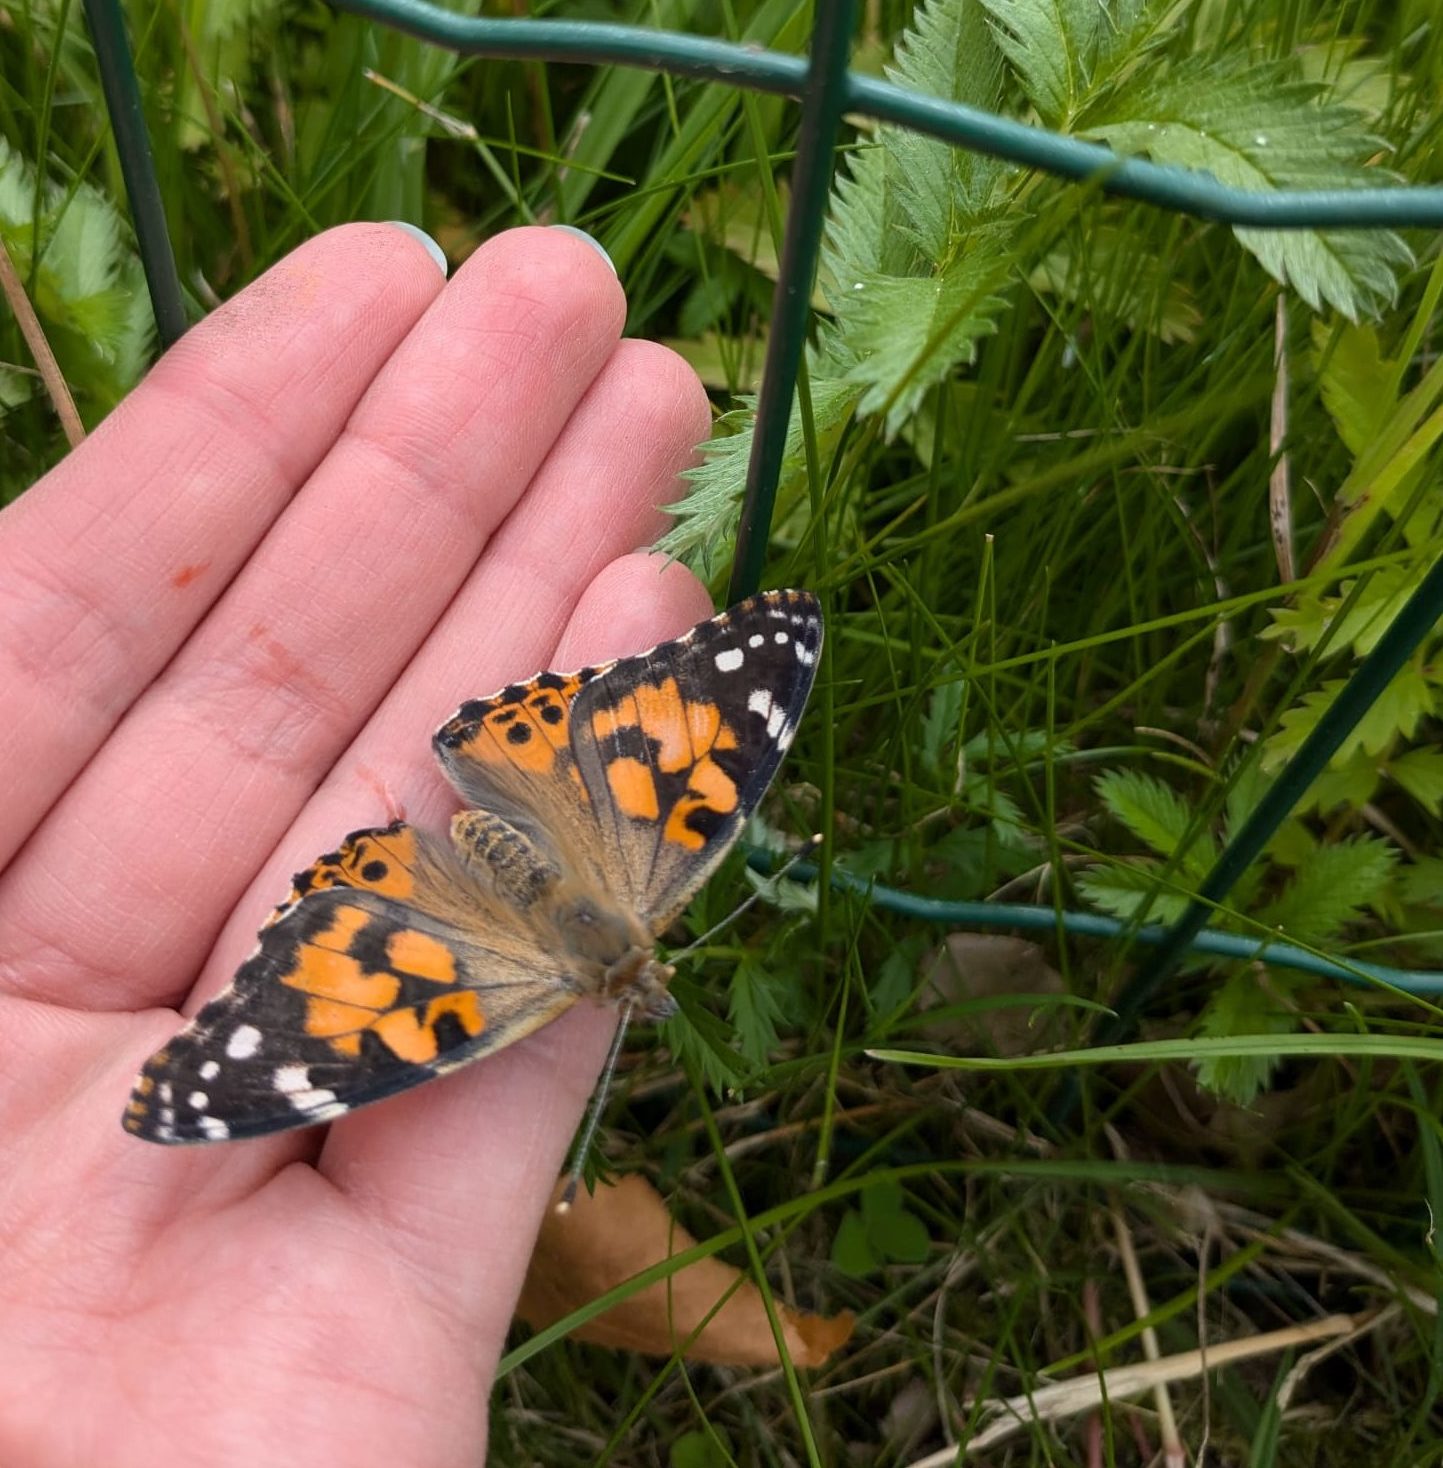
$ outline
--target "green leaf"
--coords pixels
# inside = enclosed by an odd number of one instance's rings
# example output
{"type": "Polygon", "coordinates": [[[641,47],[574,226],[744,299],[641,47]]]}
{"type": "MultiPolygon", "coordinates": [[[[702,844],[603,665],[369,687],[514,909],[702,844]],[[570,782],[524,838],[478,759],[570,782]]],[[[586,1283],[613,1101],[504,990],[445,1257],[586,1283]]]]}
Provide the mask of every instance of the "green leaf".
{"type": "Polygon", "coordinates": [[[865,275],[852,284],[853,295],[845,314],[848,348],[854,359],[843,379],[864,389],[857,410],[864,415],[886,410],[886,433],[895,434],[926,392],[961,363],[971,363],[977,341],[996,330],[996,319],[1006,303],[998,293],[1012,267],[1004,236],[977,236],[934,274],[911,276],[865,275]]]}
{"type": "Polygon", "coordinates": [[[943,769],[944,757],[956,739],[964,700],[965,684],[961,679],[939,684],[933,689],[922,725],[920,751],[923,764],[933,775],[950,777],[955,772],[943,769]]]}
{"type": "Polygon", "coordinates": [[[1116,917],[1126,920],[1134,918],[1146,906],[1149,921],[1168,923],[1181,917],[1187,906],[1187,895],[1159,885],[1154,863],[1123,863],[1092,867],[1078,877],[1076,885],[1085,898],[1096,906],[1116,917]]]}
{"type": "Polygon", "coordinates": [[[761,1066],[778,1043],[777,1024],[783,1014],[778,998],[778,979],[772,972],[745,956],[734,971],[729,1000],[729,1017],[735,1031],[737,1047],[745,1059],[754,1067],[761,1066]]]}
{"type": "Polygon", "coordinates": [[[1291,938],[1315,945],[1327,944],[1355,916],[1382,896],[1397,860],[1396,848],[1374,836],[1317,845],[1283,893],[1258,915],[1259,921],[1291,938]]]}
{"type": "Polygon", "coordinates": [[[1384,357],[1375,327],[1343,322],[1331,330],[1321,321],[1314,321],[1312,328],[1314,350],[1320,364],[1319,384],[1323,402],[1345,445],[1357,457],[1377,438],[1397,402],[1395,364],[1384,357]]]}
{"type": "Polygon", "coordinates": [[[860,1278],[872,1273],[880,1267],[881,1261],[869,1241],[868,1232],[861,1213],[854,1209],[848,1209],[844,1214],[833,1241],[830,1256],[833,1267],[847,1277],[860,1278]]]}
{"type": "MultiPolygon", "coordinates": [[[[1399,671],[1343,741],[1330,764],[1341,768],[1357,751],[1375,757],[1384,753],[1398,738],[1409,739],[1414,735],[1421,720],[1433,712],[1436,697],[1416,657],[1399,671]]],[[[1303,697],[1298,705],[1280,715],[1278,732],[1267,741],[1264,761],[1268,769],[1276,769],[1298,749],[1345,686],[1345,679],[1330,679],[1303,697]]]]}
{"type": "Polygon", "coordinates": [[[1022,0],[980,0],[993,20],[997,42],[1014,68],[1031,103],[1047,126],[1064,130],[1091,92],[1094,67],[1105,52],[1124,46],[1131,30],[1148,9],[1146,0],[1022,0]]]}
{"type": "Polygon", "coordinates": [[[1389,776],[1432,815],[1438,815],[1443,804],[1443,751],[1431,747],[1413,750],[1389,760],[1386,769],[1389,776]]]}
{"type": "MultiPolygon", "coordinates": [[[[1094,782],[1094,789],[1111,814],[1158,855],[1171,858],[1197,821],[1183,800],[1159,779],[1133,771],[1116,770],[1103,773],[1094,782]]],[[[1215,846],[1209,834],[1200,831],[1193,839],[1181,867],[1186,874],[1200,878],[1210,869],[1215,857],[1215,846]]]]}
{"type": "MultiPolygon", "coordinates": [[[[1292,1033],[1297,1027],[1294,1018],[1263,986],[1250,968],[1231,976],[1211,997],[1200,1018],[1199,1033],[1211,1038],[1292,1033]]],[[[1201,1085],[1241,1106],[1249,1106],[1269,1081],[1281,1058],[1277,1054],[1256,1053],[1212,1056],[1196,1061],[1195,1070],[1201,1085]]]]}
{"type": "MultiPolygon", "coordinates": [[[[1170,70],[1155,68],[1115,95],[1109,114],[1089,120],[1088,131],[1126,154],[1144,153],[1159,162],[1210,172],[1221,182],[1253,192],[1284,188],[1348,188],[1389,182],[1383,170],[1362,163],[1378,151],[1378,140],[1364,131],[1354,110],[1319,99],[1318,87],[1294,80],[1285,66],[1275,63],[1245,64],[1229,61],[1192,61],[1170,70]]],[[[1315,311],[1328,304],[1351,320],[1378,313],[1397,298],[1397,271],[1411,264],[1413,255],[1397,234],[1388,230],[1274,231],[1238,228],[1235,235],[1277,281],[1290,285],[1315,311]]]]}
{"type": "Polygon", "coordinates": [[[684,1433],[672,1440],[669,1451],[669,1468],[731,1468],[734,1462],[728,1436],[720,1429],[713,1427],[709,1430],[693,1430],[684,1433]]]}
{"type": "Polygon", "coordinates": [[[905,1207],[905,1194],[900,1183],[895,1178],[883,1178],[867,1186],[861,1194],[861,1215],[865,1226],[867,1239],[873,1251],[882,1258],[901,1263],[921,1263],[930,1253],[930,1239],[924,1224],[905,1207]]]}

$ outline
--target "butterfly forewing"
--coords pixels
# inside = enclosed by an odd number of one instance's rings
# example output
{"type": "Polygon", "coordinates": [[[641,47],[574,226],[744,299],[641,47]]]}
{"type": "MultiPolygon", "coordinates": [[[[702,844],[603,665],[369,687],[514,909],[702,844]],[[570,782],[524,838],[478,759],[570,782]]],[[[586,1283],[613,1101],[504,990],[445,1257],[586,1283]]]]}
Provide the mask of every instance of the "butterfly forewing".
{"type": "Polygon", "coordinates": [[[571,714],[571,744],[607,847],[622,854],[617,871],[635,911],[659,933],[699,888],[736,839],[770,783],[794,735],[815,677],[823,627],[815,597],[801,591],[761,593],[648,653],[618,661],[578,692],[571,714]]]}

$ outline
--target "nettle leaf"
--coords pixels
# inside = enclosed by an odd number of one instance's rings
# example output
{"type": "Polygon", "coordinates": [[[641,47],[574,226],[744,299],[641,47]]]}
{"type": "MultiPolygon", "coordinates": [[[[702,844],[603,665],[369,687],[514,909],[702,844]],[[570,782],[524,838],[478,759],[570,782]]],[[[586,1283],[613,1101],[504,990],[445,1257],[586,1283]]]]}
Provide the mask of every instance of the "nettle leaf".
{"type": "Polygon", "coordinates": [[[1443,857],[1422,857],[1402,867],[1398,875],[1398,888],[1400,900],[1409,904],[1443,909],[1443,857]]]}
{"type": "Polygon", "coordinates": [[[1124,48],[1132,32],[1146,16],[1148,0],[1020,0],[981,0],[981,5],[992,16],[997,42],[1016,72],[1030,102],[1046,126],[1064,129],[1081,107],[1092,89],[1094,69],[1105,54],[1124,48]]]}
{"type": "Polygon", "coordinates": [[[1378,900],[1389,883],[1398,854],[1390,844],[1377,837],[1361,837],[1316,846],[1282,894],[1257,915],[1260,922],[1290,937],[1318,946],[1330,941],[1363,910],[1378,900]]]}
{"type": "MultiPolygon", "coordinates": [[[[1379,141],[1365,131],[1355,110],[1320,99],[1318,87],[1292,79],[1283,64],[1200,61],[1139,77],[1112,97],[1106,114],[1088,120],[1087,131],[1127,154],[1144,153],[1159,162],[1209,172],[1225,184],[1257,192],[1281,188],[1346,188],[1387,183],[1387,174],[1362,162],[1379,151],[1379,141]]],[[[1412,254],[1397,234],[1388,230],[1276,231],[1237,228],[1237,238],[1276,280],[1292,287],[1316,311],[1326,303],[1351,320],[1378,313],[1397,298],[1397,271],[1411,264],[1412,254]]]]}
{"type": "MultiPolygon", "coordinates": [[[[1294,1016],[1259,982],[1257,974],[1250,968],[1234,974],[1216,991],[1204,1009],[1199,1022],[1200,1034],[1211,1037],[1291,1033],[1297,1028],[1294,1016]]],[[[1195,1069],[1200,1085],[1241,1106],[1250,1105],[1266,1085],[1277,1066],[1278,1058],[1265,1056],[1217,1057],[1196,1063],[1195,1069]]]]}
{"type": "Polygon", "coordinates": [[[857,409],[864,415],[885,411],[887,435],[895,434],[927,391],[961,364],[973,362],[977,341],[996,330],[996,320],[1006,303],[999,293],[1011,267],[1006,239],[981,236],[934,274],[910,276],[867,275],[853,285],[854,294],[845,315],[849,347],[856,356],[844,379],[864,389],[857,409]]]}
{"type": "Polygon", "coordinates": [[[1132,920],[1145,910],[1149,921],[1169,924],[1182,916],[1188,904],[1188,895],[1158,883],[1158,863],[1149,862],[1122,862],[1090,868],[1076,878],[1077,888],[1089,902],[1111,915],[1124,920],[1132,920]]]}
{"type": "Polygon", "coordinates": [[[1419,748],[1393,758],[1387,763],[1387,774],[1416,801],[1433,815],[1438,815],[1443,805],[1443,752],[1435,748],[1419,748]]]}
{"type": "MultiPolygon", "coordinates": [[[[1103,773],[1094,782],[1094,789],[1111,814],[1158,855],[1169,858],[1177,851],[1196,823],[1193,813],[1182,799],[1159,779],[1135,771],[1116,770],[1103,773]]],[[[1198,832],[1192,839],[1181,867],[1187,874],[1200,878],[1211,868],[1216,852],[1210,833],[1198,832]]]]}
{"type": "Polygon", "coordinates": [[[1369,447],[1385,425],[1397,402],[1396,364],[1384,356],[1375,327],[1344,322],[1331,329],[1322,321],[1312,322],[1313,349],[1319,366],[1319,384],[1323,403],[1348,450],[1356,457],[1369,447]]]}
{"type": "Polygon", "coordinates": [[[1315,779],[1304,798],[1303,809],[1325,812],[1342,807],[1355,811],[1360,810],[1375,797],[1384,780],[1378,761],[1357,750],[1346,760],[1327,769],[1315,779]]]}

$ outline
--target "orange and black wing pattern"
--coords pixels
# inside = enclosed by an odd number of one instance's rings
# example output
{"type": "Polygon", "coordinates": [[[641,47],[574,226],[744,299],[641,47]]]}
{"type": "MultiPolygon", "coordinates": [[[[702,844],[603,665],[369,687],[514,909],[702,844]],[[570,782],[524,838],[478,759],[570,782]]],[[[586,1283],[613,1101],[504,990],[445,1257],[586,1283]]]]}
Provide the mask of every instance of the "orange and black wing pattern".
{"type": "Polygon", "coordinates": [[[397,1093],[527,1034],[572,1004],[577,996],[565,976],[522,930],[483,920],[489,909],[485,894],[469,890],[464,871],[410,827],[400,825],[359,832],[296,878],[292,895],[261,931],[259,945],[228,987],[144,1065],[122,1122],[135,1135],[165,1144],[240,1139],[328,1121],[354,1108],[397,1093]]]}

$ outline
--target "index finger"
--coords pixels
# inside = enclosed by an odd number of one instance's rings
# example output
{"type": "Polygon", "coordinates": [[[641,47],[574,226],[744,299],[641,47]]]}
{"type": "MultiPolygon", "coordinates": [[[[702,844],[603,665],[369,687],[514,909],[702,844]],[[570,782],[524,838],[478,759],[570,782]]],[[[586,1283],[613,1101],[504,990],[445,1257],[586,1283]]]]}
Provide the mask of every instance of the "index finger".
{"type": "Polygon", "coordinates": [[[390,225],[366,224],[333,229],[302,246],[187,334],[80,447],[0,516],[0,683],[8,695],[0,735],[0,867],[11,856],[132,703],[173,655],[332,444],[372,378],[443,286],[444,278],[418,240],[390,225]]]}

